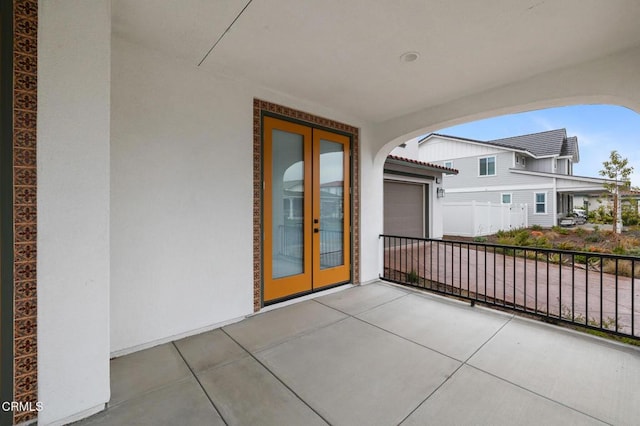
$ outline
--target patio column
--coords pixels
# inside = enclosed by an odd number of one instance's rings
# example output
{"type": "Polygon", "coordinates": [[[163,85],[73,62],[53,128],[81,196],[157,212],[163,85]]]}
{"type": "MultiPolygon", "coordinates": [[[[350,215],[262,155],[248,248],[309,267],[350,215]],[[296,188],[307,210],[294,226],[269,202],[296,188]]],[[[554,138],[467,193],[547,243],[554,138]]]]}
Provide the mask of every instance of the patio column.
{"type": "Polygon", "coordinates": [[[39,424],[66,422],[100,411],[109,399],[109,307],[110,131],[110,81],[111,17],[109,0],[41,0],[39,4],[37,157],[38,171],[38,398],[44,408],[38,415],[39,424]]]}

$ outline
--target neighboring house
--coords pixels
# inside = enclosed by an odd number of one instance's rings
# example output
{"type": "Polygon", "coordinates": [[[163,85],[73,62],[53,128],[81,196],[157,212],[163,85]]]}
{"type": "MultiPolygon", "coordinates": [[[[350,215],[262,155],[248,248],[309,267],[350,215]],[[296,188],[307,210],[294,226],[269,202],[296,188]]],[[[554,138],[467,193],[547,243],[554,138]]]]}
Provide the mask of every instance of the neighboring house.
{"type": "Polygon", "coordinates": [[[580,160],[577,136],[567,136],[566,129],[557,129],[549,131],[489,141],[483,141],[433,133],[417,141],[419,161],[428,161],[461,171],[456,175],[445,175],[443,180],[447,202],[474,201],[484,203],[509,204],[527,204],[528,224],[550,227],[558,224],[558,220],[574,209],[574,193],[602,193],[605,180],[601,178],[573,176],[573,166],[580,160]]]}
{"type": "MultiPolygon", "coordinates": [[[[597,210],[602,206],[608,210],[612,210],[613,199],[611,194],[604,192],[597,193],[584,193],[574,195],[574,208],[578,208],[583,209],[588,212],[597,210]]],[[[620,190],[620,200],[622,208],[636,208],[640,214],[640,191],[634,190],[620,190]]]]}
{"type": "Polygon", "coordinates": [[[444,193],[442,186],[442,178],[444,173],[454,175],[459,172],[454,169],[389,154],[384,165],[384,233],[390,235],[407,236],[425,238],[441,238],[443,234],[443,225],[442,204],[444,193]]]}

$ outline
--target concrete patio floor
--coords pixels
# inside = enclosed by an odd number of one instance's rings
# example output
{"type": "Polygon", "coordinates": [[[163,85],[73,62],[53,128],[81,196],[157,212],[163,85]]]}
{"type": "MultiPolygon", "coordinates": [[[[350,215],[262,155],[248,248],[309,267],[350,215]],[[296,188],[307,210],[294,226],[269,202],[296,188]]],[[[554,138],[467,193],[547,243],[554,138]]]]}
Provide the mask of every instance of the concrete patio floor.
{"type": "Polygon", "coordinates": [[[107,410],[79,423],[83,425],[308,425],[323,424],[346,425],[545,424],[637,424],[640,418],[640,350],[571,331],[381,282],[355,287],[259,314],[235,324],[111,360],[111,400],[107,410]]]}

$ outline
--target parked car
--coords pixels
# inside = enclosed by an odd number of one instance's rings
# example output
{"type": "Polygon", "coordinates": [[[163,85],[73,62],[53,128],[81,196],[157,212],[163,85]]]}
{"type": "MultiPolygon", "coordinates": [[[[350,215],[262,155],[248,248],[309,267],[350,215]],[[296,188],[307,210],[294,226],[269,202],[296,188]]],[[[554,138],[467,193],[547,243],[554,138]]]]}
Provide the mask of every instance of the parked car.
{"type": "Polygon", "coordinates": [[[560,219],[559,225],[561,226],[572,227],[577,225],[581,225],[586,223],[586,218],[583,216],[579,214],[574,212],[575,213],[569,213],[564,217],[560,219]]]}
{"type": "Polygon", "coordinates": [[[578,214],[576,215],[581,216],[585,218],[586,220],[587,216],[587,211],[583,209],[574,208],[573,211],[573,213],[578,214]]]}
{"type": "Polygon", "coordinates": [[[584,218],[585,222],[588,220],[588,215],[586,211],[582,209],[574,209],[573,212],[575,214],[579,217],[584,218]]]}

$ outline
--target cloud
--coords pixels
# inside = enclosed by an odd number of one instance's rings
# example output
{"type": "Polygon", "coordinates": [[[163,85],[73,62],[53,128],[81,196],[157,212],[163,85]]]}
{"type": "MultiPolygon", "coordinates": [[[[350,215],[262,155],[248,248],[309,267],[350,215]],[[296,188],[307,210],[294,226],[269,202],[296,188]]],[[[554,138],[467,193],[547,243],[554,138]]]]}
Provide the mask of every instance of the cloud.
{"type": "Polygon", "coordinates": [[[549,121],[548,118],[535,115],[533,115],[530,120],[534,123],[535,127],[540,128],[539,132],[553,130],[564,127],[565,126],[558,126],[549,121]]]}

